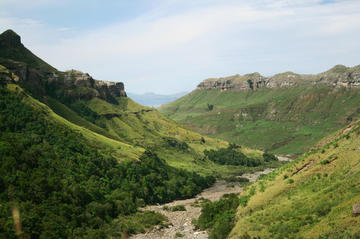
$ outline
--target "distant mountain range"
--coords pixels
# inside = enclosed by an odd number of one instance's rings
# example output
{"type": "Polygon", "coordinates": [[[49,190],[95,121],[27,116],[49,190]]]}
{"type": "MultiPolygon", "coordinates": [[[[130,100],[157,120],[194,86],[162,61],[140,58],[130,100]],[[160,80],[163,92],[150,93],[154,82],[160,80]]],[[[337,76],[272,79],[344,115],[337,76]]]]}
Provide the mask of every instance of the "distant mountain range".
{"type": "Polygon", "coordinates": [[[131,93],[127,92],[128,96],[132,98],[133,100],[142,105],[152,107],[157,107],[161,105],[169,103],[178,99],[183,96],[187,94],[189,92],[182,92],[174,94],[166,95],[159,94],[153,93],[152,92],[141,94],[131,93]]]}

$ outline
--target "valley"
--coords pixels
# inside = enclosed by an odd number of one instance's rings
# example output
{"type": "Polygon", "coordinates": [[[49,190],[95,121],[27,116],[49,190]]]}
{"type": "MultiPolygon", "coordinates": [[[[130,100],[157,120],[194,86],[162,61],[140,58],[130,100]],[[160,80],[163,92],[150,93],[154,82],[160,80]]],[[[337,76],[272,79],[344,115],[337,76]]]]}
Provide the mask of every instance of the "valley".
{"type": "Polygon", "coordinates": [[[36,56],[22,44],[20,36],[10,29],[0,35],[0,153],[1,157],[0,172],[0,199],[1,225],[10,225],[0,229],[1,237],[16,238],[18,234],[26,238],[94,238],[121,237],[148,230],[160,223],[163,216],[157,213],[137,211],[139,207],[152,204],[170,202],[174,200],[191,198],[213,184],[216,178],[226,178],[271,167],[278,167],[283,163],[263,158],[263,152],[238,145],[233,145],[223,140],[203,136],[184,127],[161,114],[157,110],[137,104],[127,96],[123,83],[97,80],[88,74],[75,70],[59,71],[36,56]],[[218,163],[212,155],[221,155],[221,151],[227,153],[222,163],[218,163]],[[14,220],[11,213],[15,210],[19,212],[21,222],[14,220]],[[13,227],[18,229],[14,234],[13,227]],[[224,160],[231,159],[231,163],[224,160]]]}
{"type": "Polygon", "coordinates": [[[303,76],[289,71],[266,78],[258,73],[206,79],[192,92],[157,109],[141,105],[128,96],[121,78],[114,82],[94,79],[90,74],[77,70],[60,71],[35,55],[24,46],[19,35],[10,29],[0,35],[0,238],[19,239],[67,238],[86,239],[109,238],[113,239],[174,238],[202,239],[313,238],[322,239],[359,238],[360,212],[356,211],[360,204],[360,66],[348,67],[338,65],[320,74],[303,76]]]}

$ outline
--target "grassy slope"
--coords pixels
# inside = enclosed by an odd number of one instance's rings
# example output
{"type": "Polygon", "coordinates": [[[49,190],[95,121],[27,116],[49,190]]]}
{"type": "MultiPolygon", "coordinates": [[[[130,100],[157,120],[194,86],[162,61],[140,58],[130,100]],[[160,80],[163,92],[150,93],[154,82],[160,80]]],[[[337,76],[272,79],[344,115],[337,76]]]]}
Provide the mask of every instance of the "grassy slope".
{"type": "MultiPolygon", "coordinates": [[[[63,124],[76,131],[81,133],[91,146],[104,150],[110,151],[114,157],[120,161],[123,161],[128,159],[137,160],[146,148],[150,148],[162,158],[166,160],[171,166],[197,172],[203,175],[208,175],[225,176],[231,174],[238,174],[243,172],[257,170],[254,168],[249,168],[229,166],[220,166],[210,161],[206,161],[196,160],[203,157],[203,151],[206,149],[214,149],[227,146],[227,142],[221,140],[205,137],[205,143],[201,142],[201,135],[182,127],[177,123],[160,114],[156,110],[139,105],[128,98],[122,98],[118,99],[120,103],[118,106],[97,98],[85,102],[90,108],[101,115],[110,114],[118,114],[110,119],[102,115],[100,121],[106,125],[106,129],[101,128],[89,122],[55,99],[47,98],[46,101],[47,105],[38,101],[30,96],[27,96],[27,102],[36,108],[40,108],[47,113],[49,119],[58,123],[63,124]],[[185,150],[179,150],[178,148],[169,146],[166,142],[165,138],[174,138],[181,142],[186,142],[189,148],[185,150]],[[146,112],[149,109],[153,111],[146,112]]],[[[261,151],[244,148],[244,153],[253,157],[261,157],[261,151]]],[[[13,84],[9,84],[8,87],[13,90],[23,91],[18,85],[13,84]]]]}
{"type": "MultiPolygon", "coordinates": [[[[158,154],[162,158],[166,160],[171,166],[197,172],[204,175],[213,175],[222,176],[230,174],[236,174],[244,172],[244,167],[224,166],[220,166],[209,161],[201,161],[196,159],[202,158],[204,149],[214,149],[228,146],[226,141],[202,136],[199,134],[185,128],[179,124],[161,114],[156,110],[152,108],[142,106],[136,103],[129,98],[118,98],[119,105],[111,104],[98,98],[94,98],[89,101],[85,102],[90,109],[103,116],[100,120],[105,125],[107,130],[112,137],[132,145],[146,148],[150,148],[158,154]],[[169,146],[166,141],[167,138],[175,139],[179,142],[184,142],[190,147],[185,150],[169,146]],[[205,139],[205,143],[200,142],[203,137],[205,139]],[[106,117],[106,115],[113,115],[113,117],[106,117]]],[[[244,147],[243,152],[249,156],[256,157],[261,157],[261,152],[257,150],[252,150],[244,147]]]]}
{"type": "MultiPolygon", "coordinates": [[[[144,151],[144,149],[140,147],[135,147],[113,139],[109,138],[90,130],[86,128],[73,123],[55,113],[51,108],[28,95],[26,95],[26,103],[30,104],[32,107],[40,109],[48,116],[48,120],[54,121],[57,123],[65,125],[71,129],[77,132],[81,133],[91,146],[108,150],[112,151],[112,155],[120,161],[127,159],[138,159],[144,151]]],[[[8,84],[8,88],[13,91],[23,91],[18,85],[12,84],[8,84]]]]}
{"type": "MultiPolygon", "coordinates": [[[[101,147],[110,150],[117,159],[122,160],[126,158],[136,159],[145,148],[150,148],[157,153],[171,165],[176,167],[194,171],[202,174],[213,175],[217,165],[207,161],[200,163],[195,160],[203,157],[203,150],[225,147],[229,144],[222,140],[204,137],[204,143],[201,135],[183,127],[153,109],[139,105],[128,98],[124,97],[117,98],[118,104],[112,104],[97,97],[80,102],[76,96],[72,99],[64,99],[62,94],[53,94],[51,86],[46,87],[47,78],[51,72],[56,73],[61,81],[63,74],[36,56],[20,42],[20,36],[10,30],[0,34],[0,57],[6,62],[10,59],[14,61],[24,62],[32,73],[32,78],[27,79],[27,83],[23,86],[38,100],[36,104],[40,104],[40,101],[47,105],[52,119],[64,124],[79,131],[96,147],[101,147]],[[82,103],[101,116],[90,123],[85,114],[80,110],[87,110],[72,108],[69,102],[73,103],[82,103]],[[178,147],[183,144],[189,145],[185,150],[178,147]],[[178,145],[170,145],[169,141],[175,141],[178,145]]],[[[244,168],[223,167],[218,170],[220,175],[238,172],[242,172],[244,168]]],[[[249,154],[260,157],[261,152],[254,150],[244,149],[249,154]]],[[[72,91],[80,92],[84,90],[95,90],[77,86],[72,91]]],[[[56,90],[61,91],[61,83],[56,90]]]]}
{"type": "MultiPolygon", "coordinates": [[[[254,185],[256,193],[250,199],[246,207],[239,207],[237,216],[238,221],[229,238],[240,238],[248,233],[252,237],[259,236],[263,238],[359,238],[360,232],[360,217],[352,217],[352,205],[360,202],[360,186],[359,182],[360,174],[360,123],[359,121],[323,140],[316,148],[290,164],[272,173],[254,185]]],[[[249,194],[250,189],[244,194],[249,194]]]]}
{"type": "Polygon", "coordinates": [[[299,154],[306,151],[309,147],[331,132],[335,131],[348,123],[347,117],[356,118],[360,113],[359,103],[360,99],[359,89],[334,88],[319,84],[308,86],[304,85],[290,88],[264,89],[253,91],[231,91],[221,92],[217,90],[196,90],[174,102],[164,106],[159,109],[164,114],[198,132],[210,136],[217,137],[256,148],[270,150],[275,153],[282,154],[299,154]],[[207,105],[213,103],[214,109],[209,111],[207,105]]]}

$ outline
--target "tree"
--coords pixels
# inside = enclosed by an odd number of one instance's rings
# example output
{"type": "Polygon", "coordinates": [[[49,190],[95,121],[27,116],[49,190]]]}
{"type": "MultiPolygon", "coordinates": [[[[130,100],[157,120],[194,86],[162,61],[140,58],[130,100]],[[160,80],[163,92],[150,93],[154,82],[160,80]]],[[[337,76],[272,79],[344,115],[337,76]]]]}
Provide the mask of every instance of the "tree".
{"type": "Polygon", "coordinates": [[[246,81],[248,82],[250,89],[254,90],[253,89],[254,87],[253,86],[253,81],[249,79],[249,80],[246,81]]]}
{"type": "Polygon", "coordinates": [[[207,104],[208,110],[211,111],[213,110],[214,106],[213,104],[207,104]]]}

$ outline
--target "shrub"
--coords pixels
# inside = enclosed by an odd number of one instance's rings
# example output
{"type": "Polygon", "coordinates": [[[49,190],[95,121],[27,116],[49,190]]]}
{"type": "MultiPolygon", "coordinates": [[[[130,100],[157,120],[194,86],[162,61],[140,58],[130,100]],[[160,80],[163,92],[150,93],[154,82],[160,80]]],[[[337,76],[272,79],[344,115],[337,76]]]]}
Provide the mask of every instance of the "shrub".
{"type": "Polygon", "coordinates": [[[244,183],[249,182],[249,179],[247,178],[241,177],[237,177],[233,176],[231,177],[225,178],[225,181],[230,182],[237,182],[244,183]]]}
{"type": "Polygon", "coordinates": [[[264,152],[263,155],[264,161],[267,162],[274,161],[278,161],[279,159],[273,154],[267,153],[269,152],[264,152]]]}
{"type": "Polygon", "coordinates": [[[181,233],[179,232],[178,232],[175,234],[175,238],[180,238],[185,236],[181,233]]]}
{"type": "Polygon", "coordinates": [[[218,201],[205,203],[201,212],[201,214],[198,220],[194,221],[196,227],[202,230],[206,229],[210,230],[209,238],[218,239],[226,238],[230,232],[234,225],[234,221],[236,210],[239,205],[240,201],[236,194],[226,194],[218,201]]]}
{"type": "Polygon", "coordinates": [[[329,164],[330,162],[330,161],[326,159],[327,160],[324,160],[320,162],[322,165],[329,164]]]}
{"type": "Polygon", "coordinates": [[[261,165],[262,162],[258,159],[255,159],[249,158],[244,154],[236,149],[233,145],[229,145],[229,147],[227,148],[222,148],[218,150],[204,150],[205,159],[206,158],[216,163],[223,165],[239,165],[253,167],[261,165]]]}
{"type": "Polygon", "coordinates": [[[167,137],[165,138],[164,139],[167,145],[173,148],[175,148],[183,151],[188,150],[189,147],[187,143],[179,140],[175,138],[167,137]]]}
{"type": "Polygon", "coordinates": [[[214,107],[214,105],[212,104],[207,104],[208,111],[212,111],[214,107]]]}
{"type": "Polygon", "coordinates": [[[316,207],[315,208],[315,212],[319,217],[326,216],[331,210],[331,204],[329,202],[325,201],[318,203],[316,207]]]}
{"type": "Polygon", "coordinates": [[[186,211],[186,209],[184,205],[177,205],[172,207],[169,209],[173,212],[178,211],[186,211]]]}

